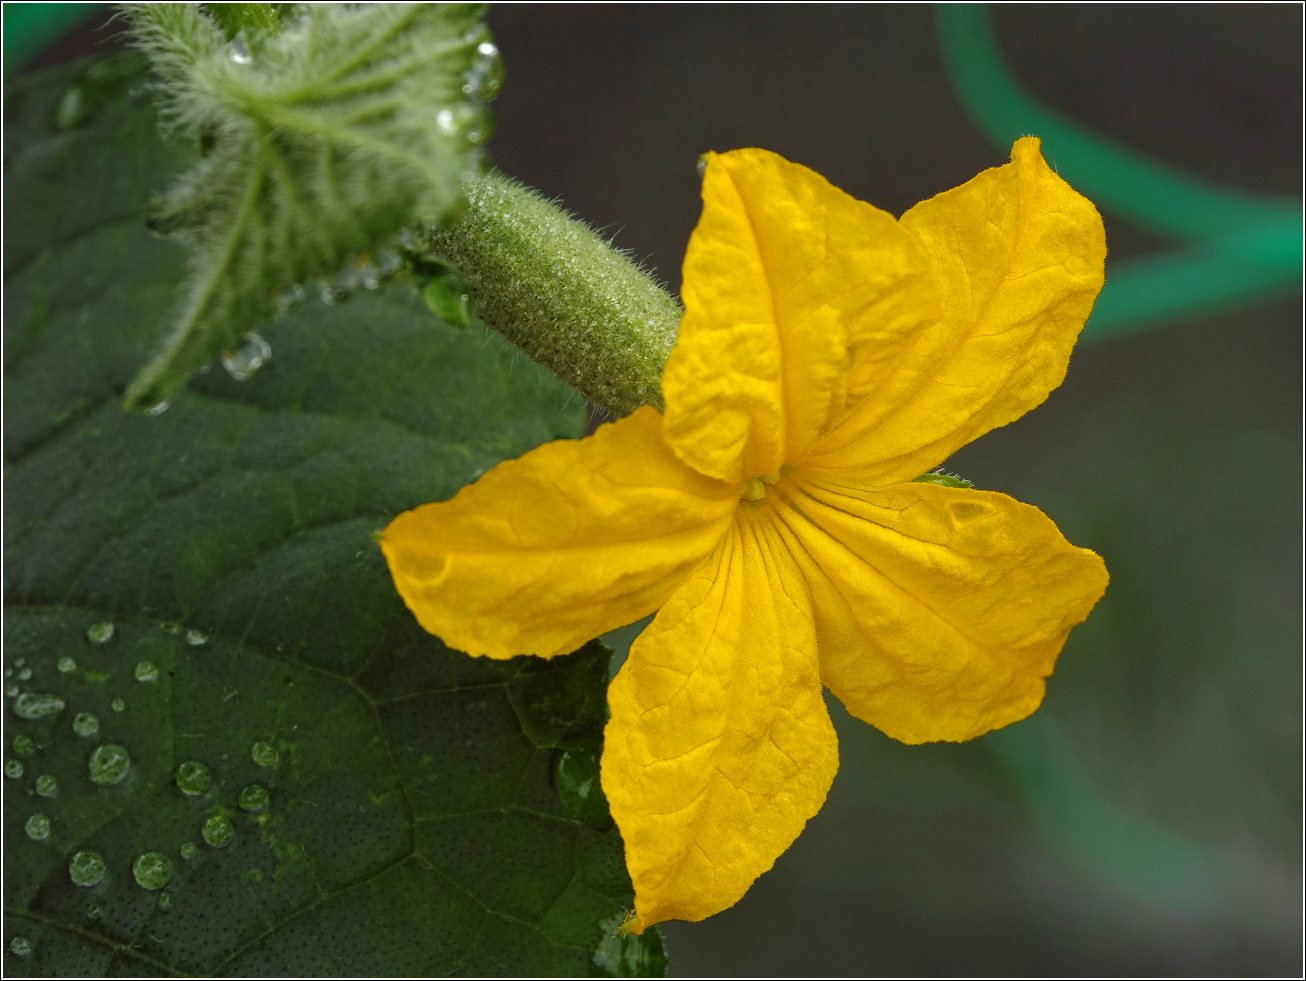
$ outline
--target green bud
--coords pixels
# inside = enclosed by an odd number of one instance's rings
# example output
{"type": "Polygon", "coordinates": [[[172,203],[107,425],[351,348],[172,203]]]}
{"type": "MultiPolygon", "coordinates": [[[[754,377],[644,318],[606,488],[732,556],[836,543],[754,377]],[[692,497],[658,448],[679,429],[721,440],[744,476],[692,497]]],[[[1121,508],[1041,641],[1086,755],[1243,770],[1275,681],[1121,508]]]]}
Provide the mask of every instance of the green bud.
{"type": "Polygon", "coordinates": [[[622,417],[645,403],[661,409],[660,373],[675,341],[682,310],[676,300],[634,261],[557,205],[501,174],[493,173],[467,183],[468,210],[450,227],[432,230],[430,254],[456,267],[472,288],[478,316],[592,402],[622,417]]]}

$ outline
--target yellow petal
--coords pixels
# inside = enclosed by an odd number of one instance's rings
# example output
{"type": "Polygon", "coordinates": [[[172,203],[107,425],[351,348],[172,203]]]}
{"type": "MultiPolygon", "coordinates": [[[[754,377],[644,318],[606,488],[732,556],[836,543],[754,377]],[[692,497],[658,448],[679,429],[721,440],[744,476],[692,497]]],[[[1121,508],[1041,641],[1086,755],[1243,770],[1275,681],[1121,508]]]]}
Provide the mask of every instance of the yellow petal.
{"type": "Polygon", "coordinates": [[[889,215],[840,191],[818,174],[762,149],[747,149],[710,155],[702,190],[704,209],[689,244],[683,268],[685,315],[662,378],[668,438],[684,461],[706,474],[733,482],[770,473],[805,456],[832,415],[842,408],[848,344],[892,341],[937,316],[929,260],[912,236],[889,215]]]}
{"type": "Polygon", "coordinates": [[[452,647],[473,654],[505,659],[522,653],[549,656],[570,652],[599,634],[642,618],[657,609],[723,536],[738,501],[738,488],[702,476],[679,461],[663,440],[659,413],[647,407],[583,440],[558,440],[501,464],[445,502],[428,504],[398,516],[385,531],[381,545],[399,592],[422,626],[452,647]]]}
{"type": "Polygon", "coordinates": [[[768,870],[822,805],[838,766],[837,739],[823,701],[808,594],[772,527],[747,506],[713,555],[684,583],[632,647],[630,657],[608,690],[610,710],[601,769],[602,785],[624,840],[627,866],[634,882],[638,930],[667,919],[699,920],[735,904],[758,876],[768,870]]]}
{"type": "Polygon", "coordinates": [[[786,539],[812,591],[823,681],[853,714],[905,743],[968,739],[1028,716],[1040,705],[1047,677],[1072,627],[1084,620],[1107,586],[1106,568],[1097,554],[1069,544],[1043,512],[998,493],[913,482],[876,490],[861,490],[795,475],[779,483],[771,495],[786,539]]]}
{"type": "Polygon", "coordinates": [[[881,350],[882,365],[853,366],[847,409],[814,450],[810,465],[829,474],[882,486],[912,479],[987,431],[1009,423],[1042,402],[1063,379],[1071,351],[1103,282],[1105,239],[1101,219],[1093,205],[1063,182],[1042,160],[1037,139],[1025,137],[1014,144],[1010,164],[984,172],[966,184],[917,205],[903,216],[900,224],[916,237],[933,259],[944,317],[936,326],[900,342],[898,351],[881,350]]]}

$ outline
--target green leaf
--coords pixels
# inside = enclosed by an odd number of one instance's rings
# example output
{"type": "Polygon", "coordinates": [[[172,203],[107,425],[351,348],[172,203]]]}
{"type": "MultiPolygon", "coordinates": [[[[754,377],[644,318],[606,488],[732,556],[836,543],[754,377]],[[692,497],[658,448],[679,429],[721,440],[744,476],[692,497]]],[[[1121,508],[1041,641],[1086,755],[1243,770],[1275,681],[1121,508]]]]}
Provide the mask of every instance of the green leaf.
{"type": "Polygon", "coordinates": [[[582,403],[496,336],[435,321],[412,288],[365,290],[343,306],[312,301],[269,331],[274,357],[246,382],[214,369],[157,416],[125,415],[116,406],[183,273],[180,254],[140,225],[144,189],[190,162],[157,138],[155,112],[139,93],[110,100],[79,129],[58,132],[50,121],[75,67],[6,87],[5,546],[5,684],[22,692],[6,699],[4,755],[23,771],[4,782],[6,975],[221,975],[658,974],[666,964],[658,936],[617,937],[631,894],[618,832],[595,816],[592,799],[578,817],[553,783],[560,756],[594,747],[604,724],[608,650],[596,643],[554,661],[471,659],[424,633],[401,605],[371,534],[402,509],[447,496],[500,459],[582,430],[582,403]]]}
{"type": "Polygon", "coordinates": [[[478,81],[498,58],[481,21],[483,4],[304,4],[276,30],[245,29],[231,41],[195,4],[124,4],[134,33],[162,80],[165,118],[173,132],[197,142],[203,155],[151,208],[150,227],[187,245],[193,262],[180,307],[165,345],[132,382],[125,399],[127,408],[148,408],[171,399],[191,375],[278,314],[277,297],[305,281],[332,277],[360,254],[385,246],[414,216],[440,224],[462,207],[462,181],[480,165],[479,145],[491,132],[478,81]]]}

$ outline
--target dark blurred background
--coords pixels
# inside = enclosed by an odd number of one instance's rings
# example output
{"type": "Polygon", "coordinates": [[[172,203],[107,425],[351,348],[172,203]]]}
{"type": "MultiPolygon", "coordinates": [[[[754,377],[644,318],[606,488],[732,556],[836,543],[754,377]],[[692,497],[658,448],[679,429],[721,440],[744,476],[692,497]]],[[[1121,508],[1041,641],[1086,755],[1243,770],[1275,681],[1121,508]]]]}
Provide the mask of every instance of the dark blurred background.
{"type": "MultiPolygon", "coordinates": [[[[902,747],[832,705],[844,762],[827,804],[795,845],[737,906],[702,923],[664,925],[673,975],[1299,975],[1302,967],[1301,295],[1079,347],[1064,385],[1036,412],[962,450],[948,468],[1046,510],[1072,541],[1102,553],[1113,576],[1106,598],[1066,645],[1044,707],[1032,720],[969,744],[902,747]]],[[[815,169],[848,192],[895,213],[1006,160],[965,117],[944,71],[929,5],[502,5],[489,15],[509,73],[491,149],[497,164],[605,230],[677,289],[681,255],[699,212],[696,157],[705,150],[761,145],[815,169]]],[[[1195,175],[1236,188],[1301,196],[1302,5],[1297,4],[1019,5],[992,9],[1001,51],[1030,94],[1076,121],[1195,175]]],[[[1164,249],[1170,244],[1105,214],[1112,262],[1164,249]]],[[[56,44],[38,64],[101,50],[108,31],[87,26],[56,44]]]]}

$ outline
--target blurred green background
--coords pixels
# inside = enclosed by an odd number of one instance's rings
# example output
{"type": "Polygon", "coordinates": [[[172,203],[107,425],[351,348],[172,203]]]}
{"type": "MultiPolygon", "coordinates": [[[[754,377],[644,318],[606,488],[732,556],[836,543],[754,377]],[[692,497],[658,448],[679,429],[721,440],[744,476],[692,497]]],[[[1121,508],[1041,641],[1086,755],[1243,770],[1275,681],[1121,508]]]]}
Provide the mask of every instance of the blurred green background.
{"type": "MultiPolygon", "coordinates": [[[[665,924],[672,975],[1187,975],[1294,974],[1301,970],[1301,296],[1285,291],[1282,255],[1276,279],[1154,320],[1129,323],[1077,349],[1066,382],[1039,410],[957,453],[948,469],[1044,509],[1072,541],[1102,553],[1113,576],[1106,598],[1066,645],[1043,710],[1029,721],[969,744],[903,747],[849,717],[831,700],[844,760],[828,803],[794,846],[736,907],[700,924],[665,924]]],[[[695,160],[702,151],[759,144],[815,169],[849,192],[895,213],[1005,160],[949,79],[933,10],[915,6],[634,6],[518,4],[495,8],[489,17],[509,70],[491,150],[502,169],[541,189],[645,259],[672,288],[699,207],[695,160]]],[[[991,12],[998,53],[1027,93],[1067,121],[1191,177],[1236,190],[1296,199],[1301,193],[1301,6],[1299,5],[1000,5],[991,12]]],[[[1111,213],[1103,202],[1114,279],[1185,254],[1136,213],[1111,213]]],[[[31,64],[82,56],[115,44],[99,13],[31,64]]],[[[1063,175],[1076,182],[1068,149],[1063,175]]]]}

